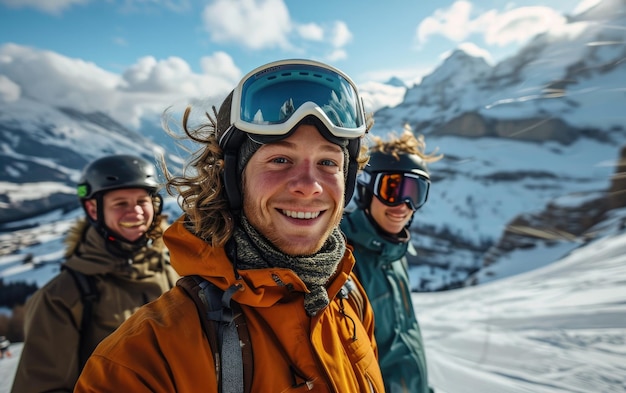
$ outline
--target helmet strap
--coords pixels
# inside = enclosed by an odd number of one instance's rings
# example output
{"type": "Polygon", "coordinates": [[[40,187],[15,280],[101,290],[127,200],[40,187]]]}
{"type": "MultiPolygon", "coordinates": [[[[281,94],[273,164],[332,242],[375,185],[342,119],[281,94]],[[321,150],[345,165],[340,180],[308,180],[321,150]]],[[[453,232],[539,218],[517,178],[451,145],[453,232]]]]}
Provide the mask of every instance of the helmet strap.
{"type": "Polygon", "coordinates": [[[234,128],[226,134],[223,142],[224,166],[224,170],[222,175],[224,186],[231,210],[235,212],[241,211],[243,204],[243,199],[240,182],[242,177],[238,173],[238,164],[239,148],[247,136],[246,133],[234,128]]]}
{"type": "MultiPolygon", "coordinates": [[[[85,211],[88,221],[104,239],[106,248],[113,254],[124,256],[126,253],[120,245],[125,244],[132,246],[133,249],[145,246],[149,240],[145,234],[134,242],[131,242],[114,234],[105,224],[104,211],[103,193],[97,193],[94,197],[96,204],[97,219],[95,220],[89,215],[83,201],[83,208],[85,211]]],[[[156,222],[156,217],[161,214],[163,205],[163,200],[159,193],[151,194],[152,199],[157,198],[159,199],[158,208],[153,201],[153,206],[155,206],[153,219],[151,225],[146,233],[153,229],[156,222]]]]}

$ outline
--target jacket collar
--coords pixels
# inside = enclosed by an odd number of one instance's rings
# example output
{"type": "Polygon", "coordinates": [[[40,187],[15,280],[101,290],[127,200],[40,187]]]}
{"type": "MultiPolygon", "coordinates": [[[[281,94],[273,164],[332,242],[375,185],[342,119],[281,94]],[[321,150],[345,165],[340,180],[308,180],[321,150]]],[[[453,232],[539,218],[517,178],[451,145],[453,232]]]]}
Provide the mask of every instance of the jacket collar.
{"type": "Polygon", "coordinates": [[[79,219],[70,229],[65,240],[66,246],[64,265],[86,274],[111,274],[122,276],[144,277],[152,275],[156,271],[162,270],[167,258],[163,242],[159,239],[149,246],[137,247],[114,254],[106,245],[105,240],[97,230],[84,219],[79,219]]]}
{"type": "MultiPolygon", "coordinates": [[[[224,290],[236,284],[241,288],[232,298],[240,303],[260,307],[269,307],[285,298],[308,292],[307,287],[291,269],[277,268],[251,269],[238,271],[239,276],[237,278],[231,262],[227,257],[224,247],[213,247],[193,234],[184,226],[184,214],[170,226],[164,233],[164,241],[170,252],[172,265],[179,275],[199,275],[224,290]]],[[[354,258],[348,248],[340,263],[336,273],[327,286],[328,295],[331,299],[335,297],[347,279],[354,265],[354,258]]]]}
{"type": "MultiPolygon", "coordinates": [[[[342,229],[346,234],[349,239],[350,244],[358,245],[378,255],[383,259],[387,261],[391,261],[399,259],[406,254],[410,244],[410,236],[408,230],[404,229],[406,232],[404,238],[407,241],[392,241],[387,237],[383,237],[374,225],[363,209],[358,209],[345,215],[342,222],[342,229]]],[[[414,251],[413,247],[409,248],[414,251]]]]}

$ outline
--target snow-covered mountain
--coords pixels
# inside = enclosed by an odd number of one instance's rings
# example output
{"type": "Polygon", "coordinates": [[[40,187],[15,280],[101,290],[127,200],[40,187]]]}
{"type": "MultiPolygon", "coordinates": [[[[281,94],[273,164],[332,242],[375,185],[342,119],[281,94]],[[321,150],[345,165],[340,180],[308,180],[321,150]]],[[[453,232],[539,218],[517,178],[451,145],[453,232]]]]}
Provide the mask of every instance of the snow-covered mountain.
{"type": "MultiPolygon", "coordinates": [[[[517,247],[531,247],[564,242],[574,249],[579,245],[585,230],[602,217],[604,203],[621,156],[619,151],[626,143],[626,3],[622,0],[604,0],[582,14],[571,17],[565,29],[539,35],[515,55],[495,65],[460,50],[451,53],[435,71],[407,90],[402,104],[376,111],[373,133],[379,135],[401,131],[403,124],[409,124],[415,132],[426,135],[427,150],[437,148],[446,158],[430,166],[433,183],[428,203],[418,212],[413,224],[414,242],[420,254],[411,260],[420,266],[419,289],[439,289],[480,282],[499,276],[493,267],[488,273],[474,274],[486,264],[493,266],[510,258],[506,255],[517,247]],[[517,231],[518,244],[510,247],[511,233],[517,231]],[[542,221],[541,227],[531,231],[532,224],[542,221]],[[569,209],[558,209],[565,203],[569,209]],[[563,228],[563,223],[569,223],[570,228],[563,228]],[[549,214],[557,210],[561,215],[549,214]]],[[[518,271],[528,271],[538,264],[523,264],[518,271]]],[[[545,263],[556,257],[547,252],[545,263]]]]}
{"type": "Polygon", "coordinates": [[[24,98],[15,102],[4,102],[0,109],[0,183],[2,187],[0,194],[0,225],[10,222],[47,213],[56,209],[66,210],[79,206],[74,188],[83,167],[92,160],[106,154],[119,153],[128,153],[142,156],[153,162],[156,155],[165,153],[165,149],[139,133],[128,129],[103,113],[84,113],[72,108],[53,107],[29,98],[24,98]]]}
{"type": "Polygon", "coordinates": [[[576,16],[561,30],[538,35],[515,55],[492,66],[485,59],[457,50],[450,54],[434,72],[423,78],[420,84],[408,89],[401,105],[376,111],[377,129],[396,128],[407,122],[417,131],[430,135],[457,135],[475,137],[485,136],[506,137],[517,140],[543,141],[550,140],[566,143],[576,139],[580,131],[602,131],[597,137],[603,139],[611,136],[614,131],[623,129],[624,74],[626,7],[624,0],[604,0],[582,14],[576,16]],[[550,121],[560,121],[553,126],[559,127],[564,124],[566,129],[550,131],[550,121]],[[535,127],[514,127],[523,119],[535,127]],[[575,134],[569,136],[567,128],[575,134]]]}
{"type": "MultiPolygon", "coordinates": [[[[412,228],[418,254],[410,259],[418,278],[413,287],[418,290],[438,290],[500,278],[502,271],[524,272],[547,262],[593,238],[586,230],[603,218],[608,207],[603,205],[615,176],[622,146],[626,146],[626,44],[626,5],[623,0],[604,0],[580,15],[572,16],[566,29],[537,36],[517,54],[495,65],[457,49],[419,84],[411,87],[387,86],[392,89],[407,89],[402,104],[377,110],[372,134],[379,135],[400,131],[405,123],[426,136],[427,150],[437,148],[446,158],[430,166],[433,183],[428,203],[417,213],[412,228]],[[515,263],[510,253],[531,246],[545,249],[544,257],[534,263],[517,263],[516,269],[504,269],[498,265],[515,263]]],[[[6,100],[0,108],[0,230],[11,235],[2,239],[0,258],[19,259],[29,252],[23,240],[33,236],[15,229],[49,225],[58,229],[47,216],[63,220],[76,210],[74,186],[83,165],[100,154],[131,152],[152,159],[159,151],[173,152],[169,158],[180,161],[155,126],[147,123],[138,132],[126,128],[105,114],[49,105],[37,99],[31,86],[19,100],[6,100]]],[[[31,79],[45,81],[45,76],[35,74],[31,79]]]]}

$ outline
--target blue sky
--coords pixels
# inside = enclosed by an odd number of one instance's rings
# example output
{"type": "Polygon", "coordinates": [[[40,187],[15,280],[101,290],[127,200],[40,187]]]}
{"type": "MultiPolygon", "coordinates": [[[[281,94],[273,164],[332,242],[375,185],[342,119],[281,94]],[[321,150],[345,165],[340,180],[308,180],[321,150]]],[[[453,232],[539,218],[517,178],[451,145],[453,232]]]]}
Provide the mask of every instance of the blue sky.
{"type": "Polygon", "coordinates": [[[370,2],[353,0],[315,2],[296,0],[220,0],[216,1],[172,0],[0,0],[0,35],[3,43],[10,42],[54,51],[63,55],[92,62],[109,71],[122,72],[142,57],[151,56],[158,60],[177,57],[185,60],[194,72],[202,72],[202,58],[215,56],[215,52],[225,52],[231,57],[235,66],[244,73],[261,64],[278,58],[297,57],[310,57],[333,63],[358,81],[373,80],[384,81],[394,74],[410,82],[436,66],[444,53],[463,43],[472,42],[497,60],[510,53],[533,34],[559,21],[559,14],[572,13],[580,3],[572,0],[525,0],[435,1],[395,0],[370,2]],[[503,26],[496,25],[507,20],[514,21],[503,26]]]}

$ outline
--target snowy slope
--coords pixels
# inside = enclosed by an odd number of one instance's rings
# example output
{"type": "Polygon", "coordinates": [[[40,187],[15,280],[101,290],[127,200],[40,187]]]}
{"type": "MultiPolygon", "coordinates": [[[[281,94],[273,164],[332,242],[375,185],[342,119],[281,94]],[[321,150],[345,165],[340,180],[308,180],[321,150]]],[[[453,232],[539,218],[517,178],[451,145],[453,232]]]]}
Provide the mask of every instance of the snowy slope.
{"type": "MultiPolygon", "coordinates": [[[[626,286],[626,211],[622,211],[611,226],[604,228],[606,237],[575,250],[560,260],[531,272],[473,287],[439,293],[413,293],[413,301],[425,340],[430,377],[437,393],[602,393],[626,391],[626,286]]],[[[533,263],[533,251],[527,253],[525,262],[533,263]]]]}
{"type": "MultiPolygon", "coordinates": [[[[413,293],[413,301],[425,341],[431,383],[437,393],[616,393],[626,391],[626,369],[623,362],[626,357],[626,279],[626,209],[614,212],[612,218],[595,229],[600,232],[598,239],[575,250],[565,257],[536,270],[478,286],[436,293],[413,293]]],[[[0,393],[9,392],[22,344],[17,343],[12,346],[13,357],[0,360],[0,393]]],[[[520,257],[531,264],[536,256],[533,250],[520,257]]],[[[37,258],[44,260],[49,258],[43,248],[37,258]]],[[[42,278],[44,274],[39,271],[30,276],[42,278]]],[[[48,241],[42,237],[42,245],[48,241]]]]}

